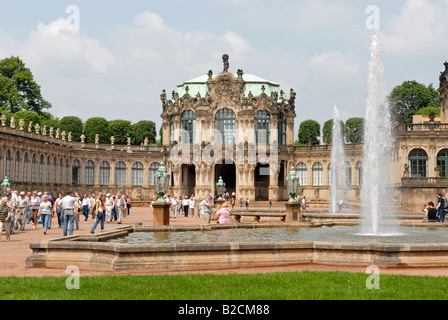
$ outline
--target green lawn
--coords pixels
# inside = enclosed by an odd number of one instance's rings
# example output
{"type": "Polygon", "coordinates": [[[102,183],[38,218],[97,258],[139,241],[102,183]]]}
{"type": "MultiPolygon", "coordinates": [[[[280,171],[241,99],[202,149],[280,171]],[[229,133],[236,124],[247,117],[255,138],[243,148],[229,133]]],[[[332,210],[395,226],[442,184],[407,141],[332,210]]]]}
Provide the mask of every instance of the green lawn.
{"type": "Polygon", "coordinates": [[[277,273],[241,275],[237,274],[219,275],[208,274],[188,275],[128,276],[111,276],[79,277],[79,289],[67,289],[65,281],[74,279],[65,277],[8,277],[0,278],[0,299],[41,300],[53,299],[74,300],[78,299],[87,300],[103,299],[164,300],[319,300],[426,300],[448,299],[448,278],[442,277],[427,277],[388,275],[379,275],[380,283],[380,288],[370,290],[366,288],[366,279],[371,275],[362,273],[336,272],[281,272],[277,273]]]}

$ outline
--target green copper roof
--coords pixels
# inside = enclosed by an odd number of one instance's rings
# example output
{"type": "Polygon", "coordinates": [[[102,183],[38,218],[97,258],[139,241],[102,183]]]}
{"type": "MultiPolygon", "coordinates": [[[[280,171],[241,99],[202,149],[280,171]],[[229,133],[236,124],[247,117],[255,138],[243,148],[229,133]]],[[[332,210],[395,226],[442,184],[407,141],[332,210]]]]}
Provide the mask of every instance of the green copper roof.
{"type": "MultiPolygon", "coordinates": [[[[254,97],[259,96],[262,92],[262,86],[264,85],[265,89],[265,93],[270,96],[272,92],[276,92],[280,95],[281,88],[279,84],[275,83],[252,74],[243,74],[243,79],[245,83],[243,89],[246,96],[251,92],[254,97]]],[[[186,93],[185,89],[188,85],[190,96],[196,96],[199,91],[201,97],[204,97],[208,91],[207,83],[208,79],[208,75],[203,75],[185,82],[177,86],[177,90],[176,90],[180,97],[181,97],[186,93]]],[[[236,77],[239,75],[235,74],[233,75],[236,77]]]]}

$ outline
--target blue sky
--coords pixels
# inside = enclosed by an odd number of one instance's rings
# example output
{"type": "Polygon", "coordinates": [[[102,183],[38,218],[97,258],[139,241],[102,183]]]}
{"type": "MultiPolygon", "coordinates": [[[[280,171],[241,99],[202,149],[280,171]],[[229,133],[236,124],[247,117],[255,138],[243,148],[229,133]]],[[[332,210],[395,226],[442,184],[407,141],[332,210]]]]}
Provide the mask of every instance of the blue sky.
{"type": "Polygon", "coordinates": [[[322,123],[332,118],[333,106],[337,106],[343,119],[364,116],[369,48],[373,31],[366,28],[366,7],[373,4],[378,7],[389,90],[407,80],[415,80],[438,87],[438,77],[448,56],[448,1],[435,0],[381,1],[347,0],[295,0],[135,1],[19,1],[0,0],[0,58],[19,55],[32,71],[46,98],[53,106],[50,112],[57,116],[74,115],[84,120],[94,116],[102,116],[109,120],[124,119],[136,122],[142,119],[154,120],[159,128],[161,108],[159,96],[163,88],[170,92],[180,83],[206,73],[211,69],[216,73],[222,71],[222,54],[227,53],[230,57],[230,71],[243,70],[278,83],[286,93],[291,87],[297,92],[296,127],[304,120],[313,119],[322,123]],[[79,30],[67,30],[67,23],[71,16],[65,10],[70,4],[79,8],[79,30]]]}

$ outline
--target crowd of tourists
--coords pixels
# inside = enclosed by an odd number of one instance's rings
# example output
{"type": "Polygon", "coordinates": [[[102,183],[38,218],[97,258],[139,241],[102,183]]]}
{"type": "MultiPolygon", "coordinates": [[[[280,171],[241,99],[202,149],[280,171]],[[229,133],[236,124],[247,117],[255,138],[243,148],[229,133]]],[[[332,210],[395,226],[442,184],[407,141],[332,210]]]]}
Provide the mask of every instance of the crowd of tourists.
{"type": "Polygon", "coordinates": [[[74,194],[70,191],[65,194],[61,193],[55,198],[46,192],[40,192],[36,191],[24,192],[13,191],[8,187],[6,195],[1,198],[0,213],[0,236],[3,229],[6,235],[6,240],[10,241],[11,235],[19,231],[24,231],[27,224],[31,225],[32,229],[36,229],[38,224],[42,224],[43,233],[47,234],[48,229],[52,228],[52,218],[57,217],[58,228],[62,230],[63,236],[73,235],[74,229],[79,229],[79,222],[83,217],[85,222],[90,218],[95,220],[90,233],[94,233],[98,225],[104,230],[104,223],[113,223],[122,224],[123,219],[130,215],[131,202],[129,197],[120,194],[114,195],[108,193],[104,196],[102,193],[89,195],[85,194],[81,197],[76,191],[74,194]]]}

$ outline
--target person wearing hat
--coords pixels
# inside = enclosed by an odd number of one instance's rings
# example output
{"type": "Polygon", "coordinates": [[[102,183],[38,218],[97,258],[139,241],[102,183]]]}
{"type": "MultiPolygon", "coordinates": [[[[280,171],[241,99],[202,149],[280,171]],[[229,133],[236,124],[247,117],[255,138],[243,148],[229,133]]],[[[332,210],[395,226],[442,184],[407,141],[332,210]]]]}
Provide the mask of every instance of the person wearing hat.
{"type": "Polygon", "coordinates": [[[31,205],[29,198],[27,197],[26,196],[24,191],[21,191],[17,202],[16,213],[16,221],[19,226],[20,224],[20,231],[24,231],[25,228],[28,209],[31,205]]]}
{"type": "Polygon", "coordinates": [[[114,202],[113,198],[110,193],[107,193],[106,196],[104,203],[106,212],[105,211],[106,216],[104,217],[103,215],[103,221],[104,219],[108,222],[112,221],[111,220],[111,216],[112,210],[114,207],[114,202]]]}

